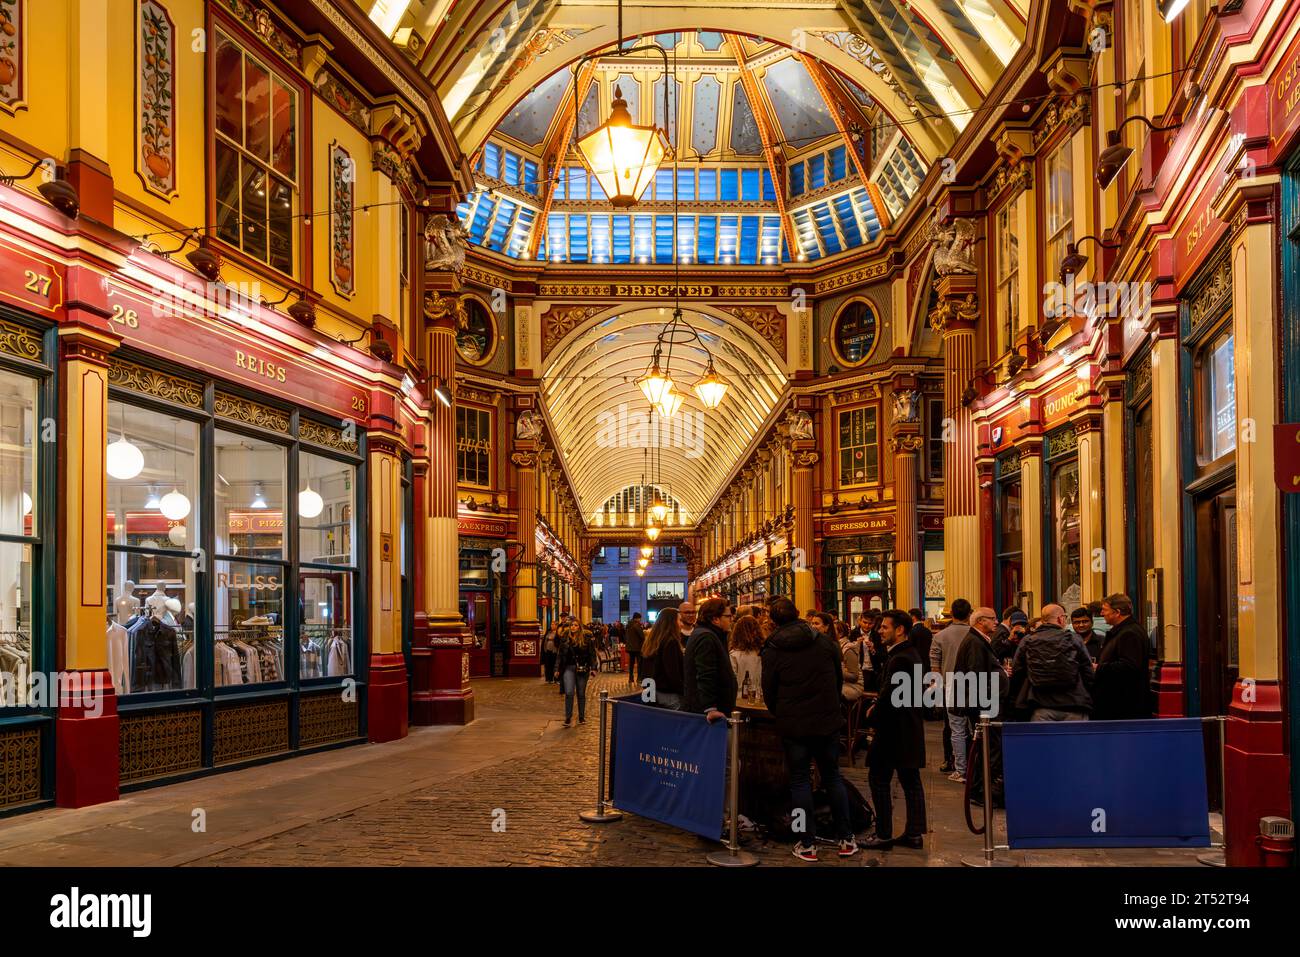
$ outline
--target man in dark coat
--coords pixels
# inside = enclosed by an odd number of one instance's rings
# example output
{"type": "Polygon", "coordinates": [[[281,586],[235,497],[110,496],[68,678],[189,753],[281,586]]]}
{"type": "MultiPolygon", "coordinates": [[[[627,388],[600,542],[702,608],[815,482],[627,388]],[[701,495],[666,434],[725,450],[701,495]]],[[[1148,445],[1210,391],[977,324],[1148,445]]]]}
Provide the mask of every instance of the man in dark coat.
{"type": "Polygon", "coordinates": [[[816,834],[811,768],[815,761],[831,807],[840,857],[850,857],[858,851],[849,816],[848,795],[839,772],[840,730],[844,722],[840,708],[840,692],[843,680],[842,657],[836,639],[798,619],[798,611],[788,598],[777,598],[768,609],[775,628],[762,649],[761,681],[766,705],[773,716],[784,746],[794,808],[802,813],[802,822],[796,814],[796,831],[801,823],[803,834],[794,849],[795,856],[806,861],[817,861],[816,834]]]}
{"type": "MultiPolygon", "coordinates": [[[[991,645],[998,625],[992,608],[981,607],[971,613],[971,630],[963,640],[958,650],[953,670],[954,694],[958,710],[967,720],[972,728],[977,727],[981,716],[986,710],[994,720],[1007,715],[1009,681],[991,645]]],[[[993,788],[994,807],[1002,806],[1002,775],[999,730],[992,728],[984,745],[988,750],[993,788]]],[[[967,777],[971,779],[969,790],[972,795],[983,795],[983,765],[981,761],[968,761],[967,777]]]]}
{"type": "Polygon", "coordinates": [[[1102,616],[1110,627],[1098,659],[1093,689],[1094,708],[1093,717],[1098,720],[1149,719],[1151,714],[1149,659],[1151,651],[1147,633],[1133,617],[1133,604],[1126,595],[1113,594],[1102,601],[1102,616]]]}
{"type": "Polygon", "coordinates": [[[632,616],[627,626],[626,635],[624,642],[628,656],[628,669],[629,683],[636,684],[637,665],[645,637],[640,612],[636,612],[632,616]]]}
{"type": "Polygon", "coordinates": [[[911,617],[898,609],[883,613],[880,630],[887,652],[879,697],[868,713],[866,722],[876,730],[869,756],[869,781],[876,814],[876,833],[863,842],[869,847],[889,847],[897,843],[912,848],[921,849],[927,828],[924,793],[919,772],[925,765],[925,736],[922,704],[926,670],[909,634],[911,617]],[[906,806],[906,821],[903,835],[895,841],[893,835],[891,783],[896,774],[903,790],[906,806]]]}
{"type": "Polygon", "coordinates": [[[705,714],[710,722],[728,717],[736,704],[738,689],[735,673],[731,665],[727,645],[727,639],[734,617],[730,603],[724,598],[710,598],[703,602],[698,609],[698,623],[687,642],[684,654],[683,682],[684,688],[684,711],[705,714]]]}

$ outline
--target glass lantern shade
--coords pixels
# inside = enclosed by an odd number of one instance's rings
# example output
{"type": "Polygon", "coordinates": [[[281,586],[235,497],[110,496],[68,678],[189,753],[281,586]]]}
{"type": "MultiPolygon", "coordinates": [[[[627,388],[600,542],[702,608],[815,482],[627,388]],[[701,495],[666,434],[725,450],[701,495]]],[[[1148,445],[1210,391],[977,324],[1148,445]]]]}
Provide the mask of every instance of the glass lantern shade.
{"type": "Polygon", "coordinates": [[[680,408],[684,399],[683,395],[675,391],[670,391],[661,397],[660,401],[656,403],[654,407],[661,418],[672,418],[680,408]]]}
{"type": "Polygon", "coordinates": [[[652,542],[656,540],[661,533],[661,529],[657,525],[651,524],[645,529],[646,537],[652,542]]]}
{"type": "Polygon", "coordinates": [[[711,361],[705,375],[693,386],[693,390],[704,406],[709,409],[716,409],[722,401],[728,388],[726,382],[715,372],[711,361]]]}
{"type": "Polygon", "coordinates": [[[634,126],[627,106],[617,86],[609,120],[577,141],[577,148],[592,175],[597,179],[613,206],[626,208],[635,204],[654,176],[668,153],[669,147],[665,134],[656,126],[634,126]]]}
{"type": "Polygon", "coordinates": [[[670,377],[660,369],[659,365],[656,360],[650,371],[640,378],[636,382],[650,404],[656,406],[662,401],[664,397],[672,392],[674,385],[670,377]]]}

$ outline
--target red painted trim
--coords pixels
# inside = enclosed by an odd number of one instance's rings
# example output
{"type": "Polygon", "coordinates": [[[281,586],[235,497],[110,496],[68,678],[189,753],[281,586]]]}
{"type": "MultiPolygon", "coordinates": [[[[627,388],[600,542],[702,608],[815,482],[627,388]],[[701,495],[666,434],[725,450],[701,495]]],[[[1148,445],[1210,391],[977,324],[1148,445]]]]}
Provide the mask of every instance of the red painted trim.
{"type": "Polygon", "coordinates": [[[1234,688],[1226,729],[1225,776],[1230,785],[1226,790],[1225,822],[1227,847],[1226,854],[1228,866],[1258,866],[1264,861],[1257,842],[1260,818],[1267,816],[1290,817],[1289,761],[1283,745],[1285,736],[1281,687],[1277,681],[1256,681],[1248,687],[1239,680],[1234,688]]]}
{"type": "Polygon", "coordinates": [[[60,687],[60,704],[55,724],[56,748],[55,769],[55,803],[61,807],[76,808],[116,800],[119,795],[119,723],[116,694],[108,670],[72,672],[81,687],[90,691],[70,694],[66,685],[60,687]],[[83,700],[88,694],[92,696],[91,702],[83,700]]]}
{"type": "Polygon", "coordinates": [[[370,659],[367,698],[367,724],[369,741],[376,743],[400,739],[408,734],[408,694],[407,677],[404,656],[399,653],[374,653],[370,659]]]}

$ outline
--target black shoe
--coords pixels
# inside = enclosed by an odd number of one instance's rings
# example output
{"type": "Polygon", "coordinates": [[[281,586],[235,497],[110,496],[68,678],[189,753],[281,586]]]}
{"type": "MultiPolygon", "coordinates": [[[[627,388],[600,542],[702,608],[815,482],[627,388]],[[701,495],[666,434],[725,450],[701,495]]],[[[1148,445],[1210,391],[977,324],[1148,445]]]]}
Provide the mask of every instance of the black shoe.
{"type": "Polygon", "coordinates": [[[919,836],[912,837],[904,836],[894,840],[894,844],[918,850],[923,848],[923,838],[919,836]]]}
{"type": "Polygon", "coordinates": [[[894,839],[884,839],[874,834],[862,839],[857,842],[859,848],[883,850],[889,849],[894,843],[894,839]]]}
{"type": "Polygon", "coordinates": [[[938,768],[939,772],[947,774],[953,772],[955,769],[955,765],[950,761],[946,761],[938,768]]]}

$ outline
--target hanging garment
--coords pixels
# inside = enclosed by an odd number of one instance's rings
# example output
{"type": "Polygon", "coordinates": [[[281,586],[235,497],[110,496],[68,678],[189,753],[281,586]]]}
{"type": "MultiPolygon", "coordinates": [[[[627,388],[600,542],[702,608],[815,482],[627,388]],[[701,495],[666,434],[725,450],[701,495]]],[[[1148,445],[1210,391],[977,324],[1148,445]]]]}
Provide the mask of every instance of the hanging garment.
{"type": "Polygon", "coordinates": [[[347,644],[344,639],[334,638],[328,643],[327,676],[345,676],[351,672],[347,644]]]}
{"type": "Polygon", "coordinates": [[[130,641],[127,629],[119,622],[111,622],[108,627],[107,636],[108,666],[112,683],[116,692],[120,694],[130,693],[131,662],[130,653],[130,641]]]}
{"type": "Polygon", "coordinates": [[[181,666],[181,688],[190,689],[195,687],[196,670],[195,657],[195,647],[193,642],[187,642],[182,653],[181,666]]]}

